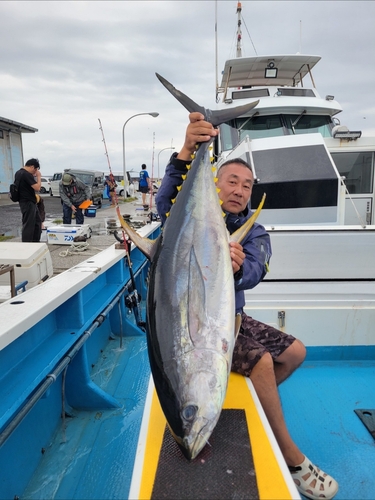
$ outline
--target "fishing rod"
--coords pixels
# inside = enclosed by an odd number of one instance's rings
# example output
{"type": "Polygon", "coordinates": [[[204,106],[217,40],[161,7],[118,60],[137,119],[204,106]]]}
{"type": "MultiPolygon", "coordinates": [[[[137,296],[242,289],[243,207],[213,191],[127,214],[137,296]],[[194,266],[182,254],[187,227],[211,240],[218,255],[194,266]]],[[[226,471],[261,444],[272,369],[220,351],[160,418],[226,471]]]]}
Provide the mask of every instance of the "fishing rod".
{"type": "MultiPolygon", "coordinates": [[[[138,293],[130,255],[131,247],[131,243],[122,228],[123,238],[119,238],[116,230],[114,233],[115,238],[123,245],[127,261],[132,285],[127,296],[125,298],[125,304],[128,308],[133,310],[133,311],[137,326],[143,330],[145,330],[146,323],[142,320],[140,304],[141,297],[138,293]]],[[[105,153],[107,159],[111,180],[114,181],[114,178],[107,149],[104,133],[100,119],[98,119],[102,136],[102,141],[104,145],[105,153]]],[[[118,218],[121,222],[122,217],[119,206],[117,193],[114,190],[115,207],[118,218]]],[[[124,188],[125,186],[125,178],[124,180],[124,188]]]]}

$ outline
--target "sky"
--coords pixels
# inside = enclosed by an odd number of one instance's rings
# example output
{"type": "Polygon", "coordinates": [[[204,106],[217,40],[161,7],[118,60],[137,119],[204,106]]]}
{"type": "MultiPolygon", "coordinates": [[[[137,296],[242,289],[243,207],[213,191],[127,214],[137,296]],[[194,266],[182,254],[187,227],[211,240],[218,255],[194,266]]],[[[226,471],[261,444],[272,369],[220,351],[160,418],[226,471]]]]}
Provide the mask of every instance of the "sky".
{"type": "MultiPolygon", "coordinates": [[[[189,114],[156,79],[155,72],[159,73],[200,105],[215,110],[216,66],[215,35],[215,9],[217,9],[217,67],[220,75],[226,59],[235,57],[237,21],[237,0],[193,0],[145,1],[0,1],[0,116],[37,128],[36,134],[23,134],[24,159],[39,157],[42,175],[51,175],[66,168],[84,168],[109,172],[108,159],[113,171],[123,172],[123,129],[124,134],[126,170],[138,173],[143,162],[153,177],[162,176],[173,147],[177,152],[182,146],[189,114]],[[98,119],[100,119],[108,152],[106,156],[98,119]],[[159,112],[157,119],[150,116],[149,112],[159,112]]],[[[363,135],[375,135],[375,102],[373,95],[375,88],[375,1],[264,1],[242,0],[242,56],[304,53],[323,57],[312,72],[320,96],[333,94],[344,110],[337,118],[351,130],[362,130],[363,135]]]]}

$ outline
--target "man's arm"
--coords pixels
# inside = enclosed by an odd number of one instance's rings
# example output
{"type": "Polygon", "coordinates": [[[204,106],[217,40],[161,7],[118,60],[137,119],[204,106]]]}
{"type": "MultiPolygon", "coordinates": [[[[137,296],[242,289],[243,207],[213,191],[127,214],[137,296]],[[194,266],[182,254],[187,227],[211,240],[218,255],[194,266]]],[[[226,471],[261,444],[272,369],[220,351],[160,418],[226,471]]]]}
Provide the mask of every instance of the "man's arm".
{"type": "Polygon", "coordinates": [[[269,260],[270,260],[272,254],[270,237],[262,225],[256,223],[250,232],[242,243],[245,256],[245,258],[242,264],[242,277],[236,284],[236,290],[245,290],[254,288],[264,277],[268,271],[269,260]]]}
{"type": "Polygon", "coordinates": [[[60,180],[59,187],[59,192],[62,202],[66,205],[70,207],[72,207],[72,205],[71,201],[67,195],[63,186],[62,182],[60,180]]]}
{"type": "Polygon", "coordinates": [[[40,191],[41,187],[41,175],[40,171],[35,169],[36,170],[34,178],[35,177],[37,177],[37,179],[36,183],[31,185],[31,186],[36,192],[40,191]]]}

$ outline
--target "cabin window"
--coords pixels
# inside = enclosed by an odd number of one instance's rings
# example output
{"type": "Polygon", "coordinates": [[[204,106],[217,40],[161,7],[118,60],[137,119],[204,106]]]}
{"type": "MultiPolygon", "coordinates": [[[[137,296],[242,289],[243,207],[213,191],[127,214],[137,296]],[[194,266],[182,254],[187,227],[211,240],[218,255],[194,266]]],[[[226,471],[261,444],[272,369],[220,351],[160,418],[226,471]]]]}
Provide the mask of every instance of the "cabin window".
{"type": "Polygon", "coordinates": [[[300,134],[313,133],[320,133],[324,137],[332,137],[332,122],[330,116],[298,115],[285,115],[285,118],[289,132],[296,135],[300,134]]]}
{"type": "Polygon", "coordinates": [[[220,134],[223,150],[233,149],[235,146],[247,136],[251,139],[280,136],[286,135],[287,131],[283,124],[281,115],[271,115],[267,116],[257,116],[241,118],[234,120],[220,126],[220,134]]]}
{"type": "Polygon", "coordinates": [[[315,95],[312,89],[294,88],[278,88],[277,96],[289,96],[308,97],[314,97],[315,99],[315,95]]]}
{"type": "Polygon", "coordinates": [[[232,98],[233,100],[242,99],[253,99],[261,97],[268,97],[269,95],[269,90],[267,89],[253,89],[251,90],[247,90],[233,91],[232,94],[232,98]]]}
{"type": "Polygon", "coordinates": [[[367,194],[373,192],[374,160],[374,152],[363,152],[359,153],[353,152],[342,152],[338,153],[331,153],[332,157],[341,176],[345,176],[345,183],[350,194],[367,194]]]}

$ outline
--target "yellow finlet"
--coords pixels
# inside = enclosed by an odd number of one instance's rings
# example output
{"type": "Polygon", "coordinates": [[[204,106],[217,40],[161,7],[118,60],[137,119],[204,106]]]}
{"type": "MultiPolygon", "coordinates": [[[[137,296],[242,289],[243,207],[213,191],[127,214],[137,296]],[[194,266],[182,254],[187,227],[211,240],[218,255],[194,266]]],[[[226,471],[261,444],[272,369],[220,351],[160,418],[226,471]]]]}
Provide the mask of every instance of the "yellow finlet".
{"type": "Polygon", "coordinates": [[[170,212],[168,212],[165,214],[167,218],[168,217],[170,216],[170,212]]]}
{"type": "Polygon", "coordinates": [[[214,177],[214,181],[215,183],[219,180],[218,179],[217,177],[214,177]]]}
{"type": "Polygon", "coordinates": [[[176,198],[172,199],[171,200],[172,204],[174,204],[176,202],[176,198]]]}
{"type": "Polygon", "coordinates": [[[216,187],[216,192],[219,193],[220,193],[221,189],[216,187]]]}
{"type": "Polygon", "coordinates": [[[191,164],[187,165],[186,166],[187,170],[190,170],[191,166],[191,164]]]}
{"type": "Polygon", "coordinates": [[[182,188],[182,185],[178,186],[177,185],[177,189],[179,192],[182,188]]]}
{"type": "Polygon", "coordinates": [[[182,174],[182,176],[181,176],[183,180],[186,180],[187,175],[186,174],[182,174]]]}

